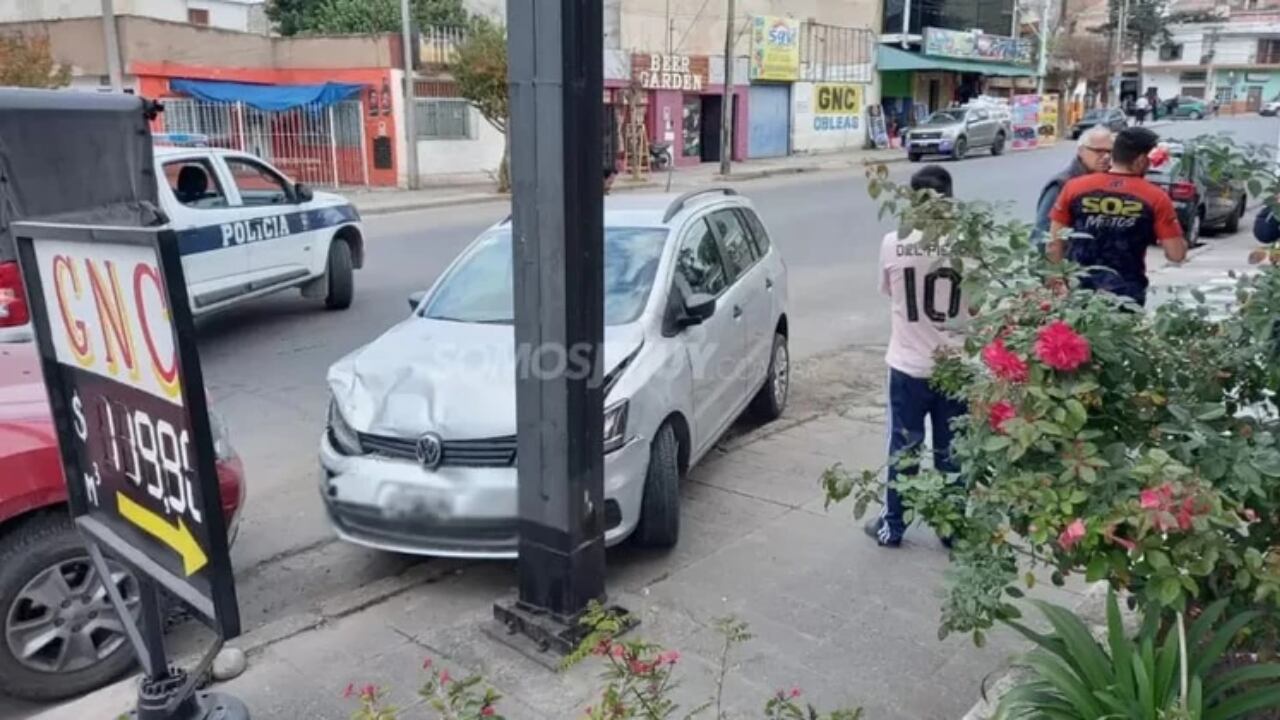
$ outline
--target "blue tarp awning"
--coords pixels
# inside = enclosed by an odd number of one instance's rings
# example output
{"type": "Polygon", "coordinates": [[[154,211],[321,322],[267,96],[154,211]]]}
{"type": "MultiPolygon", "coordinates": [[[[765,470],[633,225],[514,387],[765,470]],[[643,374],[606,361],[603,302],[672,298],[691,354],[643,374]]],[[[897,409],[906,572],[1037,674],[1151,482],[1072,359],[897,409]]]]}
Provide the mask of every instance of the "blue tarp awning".
{"type": "Polygon", "coordinates": [[[231,82],[175,79],[170,82],[171,89],[208,102],[240,102],[263,111],[283,111],[307,105],[326,107],[348,98],[362,89],[362,85],[331,82],[313,85],[265,85],[231,82]]]}

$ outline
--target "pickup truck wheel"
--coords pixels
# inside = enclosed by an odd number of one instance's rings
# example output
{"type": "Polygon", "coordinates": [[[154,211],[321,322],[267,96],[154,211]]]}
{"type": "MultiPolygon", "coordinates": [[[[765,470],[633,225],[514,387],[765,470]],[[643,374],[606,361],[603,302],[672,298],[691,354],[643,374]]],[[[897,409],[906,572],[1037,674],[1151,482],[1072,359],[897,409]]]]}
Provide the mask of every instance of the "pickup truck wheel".
{"type": "Polygon", "coordinates": [[[636,542],[644,547],[665,548],[673,547],[678,542],[680,526],[679,493],[680,478],[679,455],[679,442],[673,427],[669,422],[662,425],[651,444],[648,470],[646,474],[640,517],[634,535],[636,542]]]}
{"type": "Polygon", "coordinates": [[[953,149],[953,159],[958,160],[963,159],[967,153],[967,140],[962,136],[957,139],[953,149]]]}
{"type": "MultiPolygon", "coordinates": [[[[134,667],[134,653],[118,616],[71,520],[64,513],[40,515],[24,522],[0,540],[0,693],[31,700],[52,701],[79,695],[109,683],[134,667]]],[[[134,614],[141,605],[138,581],[123,567],[108,559],[113,582],[134,614]]]]}
{"type": "Polygon", "coordinates": [[[326,308],[333,310],[340,310],[349,308],[353,300],[354,288],[354,268],[351,247],[348,243],[342,240],[333,240],[330,245],[328,256],[327,272],[328,290],[325,301],[326,308]]]}
{"type": "Polygon", "coordinates": [[[1002,132],[997,134],[990,149],[991,155],[996,157],[1004,153],[1006,139],[1004,133],[1002,132]]]}

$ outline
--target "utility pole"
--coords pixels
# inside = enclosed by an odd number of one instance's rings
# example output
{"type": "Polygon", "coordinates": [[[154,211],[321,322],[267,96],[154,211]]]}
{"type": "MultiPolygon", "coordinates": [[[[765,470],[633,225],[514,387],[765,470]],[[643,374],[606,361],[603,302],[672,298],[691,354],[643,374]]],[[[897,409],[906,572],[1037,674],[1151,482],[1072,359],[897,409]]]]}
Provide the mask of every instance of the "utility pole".
{"type": "Polygon", "coordinates": [[[531,638],[537,647],[567,653],[575,647],[578,618],[591,600],[604,600],[605,581],[602,370],[604,326],[604,282],[602,153],[603,19],[600,0],[507,0],[512,196],[512,240],[515,311],[516,377],[518,512],[518,600],[494,605],[494,615],[513,639],[531,638]]]}
{"type": "MultiPolygon", "coordinates": [[[[1127,27],[1128,5],[1128,0],[1119,0],[1120,8],[1114,30],[1115,36],[1115,65],[1112,82],[1113,90],[1112,105],[1119,107],[1120,101],[1125,53],[1125,35],[1127,27]]],[[[1110,0],[1114,3],[1118,0],[1110,0]]]]}
{"type": "Polygon", "coordinates": [[[400,0],[401,14],[404,78],[404,132],[406,147],[406,168],[407,184],[410,189],[417,189],[419,182],[418,173],[416,107],[416,91],[414,77],[413,59],[414,53],[412,43],[416,42],[412,32],[410,4],[409,0],[400,0]]]}
{"type": "Polygon", "coordinates": [[[117,93],[123,92],[123,77],[118,37],[113,0],[101,0],[101,6],[105,54],[111,90],[117,93]]]}
{"type": "Polygon", "coordinates": [[[1039,59],[1037,75],[1037,95],[1043,95],[1044,93],[1047,70],[1047,57],[1049,33],[1049,15],[1053,0],[1044,0],[1041,12],[1039,27],[1039,59]]]}
{"type": "Polygon", "coordinates": [[[736,5],[735,0],[727,0],[727,10],[724,61],[724,92],[722,96],[721,124],[720,175],[725,176],[730,175],[733,134],[734,67],[736,63],[734,58],[736,5]]]}

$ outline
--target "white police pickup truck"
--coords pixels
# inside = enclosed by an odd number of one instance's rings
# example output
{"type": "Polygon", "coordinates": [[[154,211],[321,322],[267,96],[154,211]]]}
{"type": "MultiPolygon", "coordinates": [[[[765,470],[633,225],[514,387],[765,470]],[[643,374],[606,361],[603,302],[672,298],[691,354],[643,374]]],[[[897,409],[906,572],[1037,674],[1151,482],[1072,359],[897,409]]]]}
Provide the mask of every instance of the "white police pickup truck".
{"type": "MultiPolygon", "coordinates": [[[[354,273],[364,262],[364,233],[357,210],[339,195],[312,191],[251,154],[202,146],[155,146],[154,152],[159,202],[178,238],[193,314],[201,315],[284,289],[299,288],[305,297],[321,300],[328,309],[346,309],[353,301],[354,273]]],[[[29,318],[16,260],[5,248],[0,248],[0,343],[31,340],[29,318]]]]}
{"type": "Polygon", "coordinates": [[[356,208],[339,195],[317,192],[291,180],[265,162],[247,153],[204,147],[155,147],[155,157],[160,202],[178,238],[193,313],[199,315],[283,289],[301,288],[304,297],[322,299],[328,309],[345,309],[352,303],[355,270],[364,264],[364,234],[356,208]]]}

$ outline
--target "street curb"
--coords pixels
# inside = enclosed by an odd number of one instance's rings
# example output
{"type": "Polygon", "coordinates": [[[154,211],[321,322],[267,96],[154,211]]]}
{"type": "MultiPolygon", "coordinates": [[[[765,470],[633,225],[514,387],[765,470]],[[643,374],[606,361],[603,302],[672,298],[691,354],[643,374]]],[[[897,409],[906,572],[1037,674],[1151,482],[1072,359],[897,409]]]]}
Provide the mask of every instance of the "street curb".
{"type": "MultiPolygon", "coordinates": [[[[356,613],[392,598],[420,585],[432,584],[464,571],[471,563],[457,560],[441,559],[415,565],[397,575],[385,577],[371,583],[326,599],[317,610],[296,613],[279,618],[245,633],[228,644],[242,650],[246,656],[252,656],[275,644],[356,613]]],[[[36,715],[34,720],[82,720],[89,717],[119,717],[129,714],[136,704],[139,675],[135,673],[115,683],[36,715]]],[[[179,666],[190,668],[201,659],[196,655],[176,659],[179,666]]]]}
{"type": "MultiPolygon", "coordinates": [[[[990,720],[1001,698],[1021,681],[1025,675],[1025,671],[1018,667],[1012,665],[1007,668],[989,684],[983,682],[982,697],[959,720],[990,720]]],[[[1089,627],[1095,638],[1106,633],[1105,600],[1109,587],[1106,582],[1096,582],[1089,587],[1077,603],[1070,610],[1080,616],[1089,627]],[[1094,609],[1098,616],[1094,617],[1094,613],[1081,611],[1086,608],[1094,609]]]]}
{"type": "Polygon", "coordinates": [[[401,202],[362,208],[357,204],[353,203],[360,214],[364,217],[443,207],[472,205],[509,199],[509,195],[493,192],[448,196],[440,198],[401,202]]]}

